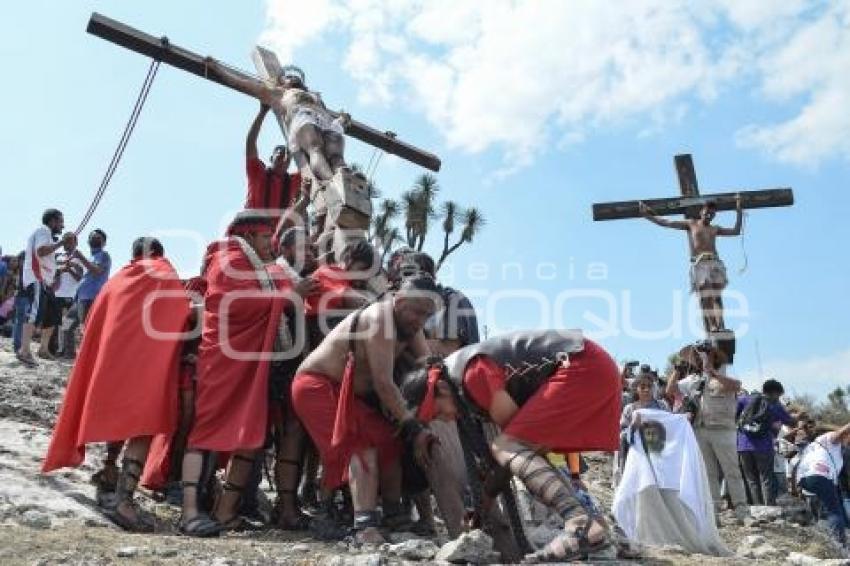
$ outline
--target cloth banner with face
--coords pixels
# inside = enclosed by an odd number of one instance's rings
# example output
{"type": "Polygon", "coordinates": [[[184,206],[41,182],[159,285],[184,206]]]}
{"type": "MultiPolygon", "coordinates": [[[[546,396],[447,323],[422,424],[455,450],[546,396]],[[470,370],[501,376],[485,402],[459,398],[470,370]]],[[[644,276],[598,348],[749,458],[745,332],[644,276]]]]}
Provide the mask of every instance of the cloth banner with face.
{"type": "Polygon", "coordinates": [[[631,442],[621,481],[617,489],[612,506],[612,512],[629,539],[648,545],[679,545],[691,552],[719,556],[732,555],[720,538],[714,521],[713,504],[703,460],[691,426],[685,415],[650,409],[641,409],[635,412],[640,418],[641,425],[633,427],[631,442]]]}

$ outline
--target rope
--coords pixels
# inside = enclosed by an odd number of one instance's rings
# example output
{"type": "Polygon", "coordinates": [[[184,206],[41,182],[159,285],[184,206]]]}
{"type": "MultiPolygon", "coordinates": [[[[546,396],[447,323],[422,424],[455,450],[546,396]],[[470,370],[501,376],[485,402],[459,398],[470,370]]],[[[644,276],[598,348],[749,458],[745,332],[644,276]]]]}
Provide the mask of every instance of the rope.
{"type": "MultiPolygon", "coordinates": [[[[154,58],[150,65],[147,74],[121,137],[99,186],[88,208],[74,234],[79,235],[91,219],[94,213],[103,197],[119,163],[145,103],[151,87],[160,65],[160,60],[154,58]]],[[[168,42],[164,39],[164,45],[168,42]]]]}
{"type": "Polygon", "coordinates": [[[385,154],[385,151],[380,151],[376,159],[371,171],[368,176],[370,183],[374,183],[374,176],[377,170],[378,165],[379,165],[382,158],[385,154]]]}
{"type": "Polygon", "coordinates": [[[364,170],[364,175],[365,173],[368,179],[369,176],[369,172],[372,166],[375,157],[378,151],[378,148],[374,148],[370,156],[370,158],[364,170]]]}
{"type": "Polygon", "coordinates": [[[739,275],[745,273],[748,267],[748,257],[747,252],[745,247],[745,243],[746,225],[749,213],[744,210],[742,218],[741,243],[741,247],[744,260],[743,265],[738,270],[739,275]]]}
{"type": "MultiPolygon", "coordinates": [[[[481,422],[475,418],[465,403],[457,386],[452,380],[446,380],[451,391],[459,412],[457,423],[459,435],[463,451],[473,508],[487,531],[489,524],[489,519],[483,511],[482,498],[483,488],[482,475],[490,468],[498,466],[490,450],[481,422]]],[[[525,535],[521,518],[517,506],[512,487],[508,487],[501,494],[512,532],[520,549],[523,554],[531,553],[533,549],[525,535]]]]}

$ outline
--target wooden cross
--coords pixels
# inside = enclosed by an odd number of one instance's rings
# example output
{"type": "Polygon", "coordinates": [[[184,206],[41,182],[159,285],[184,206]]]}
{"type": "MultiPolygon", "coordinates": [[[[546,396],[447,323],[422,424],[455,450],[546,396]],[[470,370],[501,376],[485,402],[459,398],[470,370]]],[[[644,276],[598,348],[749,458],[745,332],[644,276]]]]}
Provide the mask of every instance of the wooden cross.
{"type": "Polygon", "coordinates": [[[743,209],[791,206],[794,201],[792,189],[787,187],[757,190],[728,192],[700,195],[692,157],[689,153],[674,156],[674,161],[680,188],[680,197],[661,198],[601,203],[592,204],[593,220],[600,221],[641,217],[639,202],[643,202],[652,209],[654,213],[661,216],[679,214],[684,214],[690,218],[694,218],[703,204],[708,201],[715,202],[718,211],[736,209],[736,196],[741,195],[743,209]]]}
{"type": "MultiPolygon", "coordinates": [[[[792,189],[788,187],[760,190],[727,192],[702,195],[699,190],[691,154],[682,154],[673,157],[680,189],[680,197],[648,199],[641,201],[627,201],[600,203],[593,204],[593,217],[595,221],[611,220],[641,217],[640,202],[645,203],[655,215],[663,215],[683,214],[689,218],[696,218],[702,205],[709,201],[715,202],[717,210],[735,210],[738,196],[740,195],[742,208],[747,209],[788,206],[792,205],[794,201],[792,189]]],[[[726,354],[731,364],[735,351],[735,337],[731,331],[709,332],[709,337],[714,338],[726,354]]]]}
{"type": "MultiPolygon", "coordinates": [[[[171,43],[165,38],[157,38],[127,25],[97,13],[93,13],[87,27],[87,32],[138,53],[146,55],[193,74],[233,89],[214,74],[207,74],[206,70],[205,57],[171,43]]],[[[392,132],[383,132],[352,119],[345,129],[346,134],[370,145],[436,172],[440,169],[441,161],[436,155],[401,141],[392,132]]],[[[259,57],[255,52],[255,63],[265,78],[271,69],[268,65],[271,61],[279,68],[276,57],[270,51],[258,49],[259,57]]],[[[243,78],[253,80],[258,80],[249,74],[230,68],[231,72],[243,78]]],[[[278,116],[279,123],[283,124],[278,116]]]]}

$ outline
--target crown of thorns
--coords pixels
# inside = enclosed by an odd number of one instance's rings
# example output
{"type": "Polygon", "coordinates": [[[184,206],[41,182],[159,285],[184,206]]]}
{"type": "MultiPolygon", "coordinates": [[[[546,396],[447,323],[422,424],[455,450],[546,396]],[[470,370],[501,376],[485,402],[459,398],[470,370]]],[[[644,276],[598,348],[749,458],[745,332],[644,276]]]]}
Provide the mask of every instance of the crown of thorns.
{"type": "Polygon", "coordinates": [[[286,65],[281,68],[280,73],[280,78],[297,77],[301,80],[302,83],[305,82],[305,75],[302,69],[294,65],[286,65]]]}

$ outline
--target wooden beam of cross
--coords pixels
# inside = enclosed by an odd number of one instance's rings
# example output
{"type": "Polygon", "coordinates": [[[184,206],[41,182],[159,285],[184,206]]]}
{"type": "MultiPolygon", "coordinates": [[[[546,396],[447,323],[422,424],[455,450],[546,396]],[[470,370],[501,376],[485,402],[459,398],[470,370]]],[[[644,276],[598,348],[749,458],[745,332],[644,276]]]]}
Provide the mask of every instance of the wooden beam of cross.
{"type": "Polygon", "coordinates": [[[768,189],[716,193],[704,195],[700,194],[691,154],[675,155],[674,160],[680,188],[681,197],[674,197],[614,202],[596,203],[592,206],[594,221],[625,219],[641,217],[639,202],[643,202],[652,209],[655,214],[663,216],[678,214],[684,214],[689,217],[694,217],[696,213],[705,202],[710,201],[715,203],[718,211],[736,209],[736,196],[741,195],[743,209],[749,209],[790,206],[794,203],[793,190],[788,187],[768,189]]]}
{"type": "MultiPolygon", "coordinates": [[[[97,13],[92,13],[86,32],[136,52],[159,60],[172,66],[241,92],[247,93],[224,83],[222,79],[206,72],[205,57],[171,43],[165,38],[157,38],[132,27],[97,13]]],[[[391,132],[383,132],[352,119],[345,130],[346,134],[363,142],[433,171],[439,171],[441,163],[437,156],[400,140],[391,132]]],[[[228,70],[244,79],[257,80],[253,75],[233,69],[228,70]]]]}

